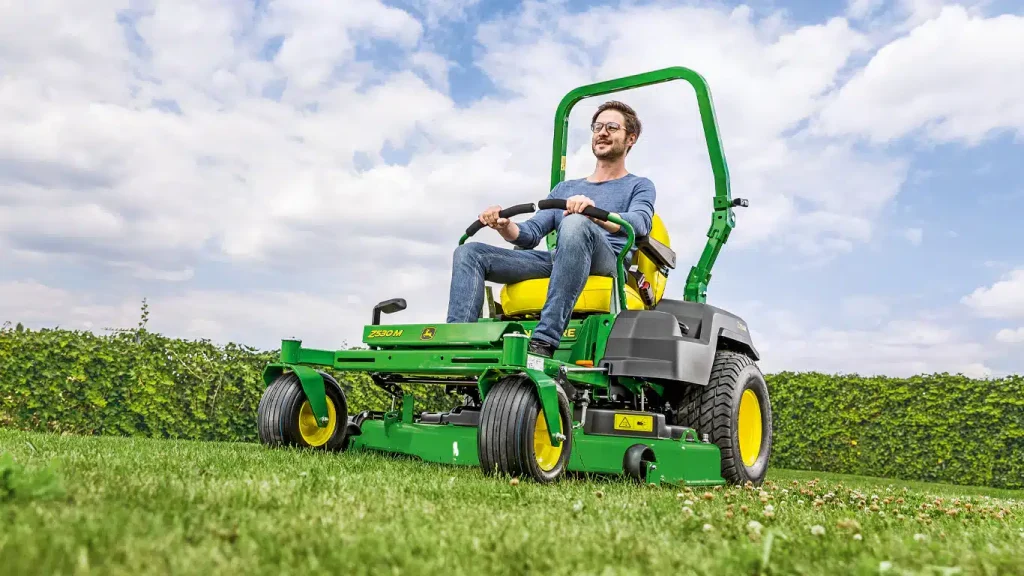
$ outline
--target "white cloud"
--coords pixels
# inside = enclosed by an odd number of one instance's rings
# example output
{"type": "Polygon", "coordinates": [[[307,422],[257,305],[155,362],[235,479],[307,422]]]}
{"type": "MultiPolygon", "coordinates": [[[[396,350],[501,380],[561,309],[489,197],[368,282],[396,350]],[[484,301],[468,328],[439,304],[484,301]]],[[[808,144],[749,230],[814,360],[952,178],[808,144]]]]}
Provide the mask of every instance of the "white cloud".
{"type": "Polygon", "coordinates": [[[990,287],[979,287],[970,294],[962,298],[961,302],[969,307],[982,317],[1007,319],[1024,317],[1024,269],[1017,269],[1005,275],[990,287]]]}
{"type": "Polygon", "coordinates": [[[963,6],[940,6],[938,2],[917,1],[911,8],[916,26],[910,32],[878,50],[869,63],[840,90],[816,123],[822,133],[834,135],[851,134],[864,136],[876,142],[885,142],[920,132],[930,139],[941,142],[958,141],[974,144],[997,131],[1008,130],[1024,135],[1024,17],[1007,14],[990,17],[974,14],[963,6]]]}
{"type": "Polygon", "coordinates": [[[453,64],[442,56],[431,52],[422,51],[414,54],[411,58],[411,64],[416,68],[424,72],[432,83],[433,87],[443,93],[449,92],[449,80],[448,73],[453,64]]]}
{"type": "Polygon", "coordinates": [[[1024,343],[1024,327],[1013,329],[1002,329],[998,331],[995,337],[997,341],[1009,344],[1017,344],[1024,343]]]}
{"type": "MultiPolygon", "coordinates": [[[[176,294],[147,297],[149,329],[170,336],[194,339],[208,339],[221,343],[232,341],[267,349],[275,349],[283,338],[300,337],[306,346],[330,349],[361,345],[362,327],[369,323],[373,304],[386,298],[402,296],[408,300],[410,308],[382,319],[383,323],[408,322],[435,322],[439,320],[435,312],[424,307],[416,295],[434,279],[425,276],[422,270],[410,269],[391,276],[391,286],[382,292],[378,286],[369,287],[356,284],[324,289],[314,282],[315,291],[287,290],[186,290],[176,294]]],[[[21,322],[28,328],[54,327],[103,333],[108,329],[126,329],[135,327],[139,322],[144,294],[135,292],[115,295],[57,288],[32,280],[0,283],[0,324],[21,322]]]]}
{"type": "Polygon", "coordinates": [[[872,375],[882,374],[899,377],[938,372],[962,373],[970,377],[984,377],[993,375],[993,370],[987,363],[998,354],[981,344],[963,337],[956,331],[932,321],[915,319],[896,319],[885,322],[877,328],[845,330],[820,327],[804,323],[799,334],[793,334],[793,328],[782,334],[776,334],[772,326],[751,318],[751,325],[760,327],[752,333],[759,339],[755,343],[763,357],[760,365],[765,372],[785,370],[872,375]]]}
{"type": "Polygon", "coordinates": [[[909,242],[915,246],[920,246],[922,242],[923,236],[923,230],[920,228],[909,228],[904,231],[904,236],[909,242]]]}
{"type": "MultiPolygon", "coordinates": [[[[405,48],[414,48],[423,31],[421,23],[403,10],[387,6],[379,0],[347,0],[343,2],[313,3],[302,0],[276,0],[268,5],[266,19],[260,25],[260,34],[268,36],[283,35],[284,39],[274,61],[288,81],[290,92],[296,85],[300,95],[305,96],[307,90],[314,90],[330,82],[339,67],[353,62],[357,44],[367,40],[356,35],[369,34],[369,39],[392,41],[405,48]]],[[[354,79],[345,68],[340,68],[347,80],[354,79]]],[[[362,71],[358,67],[350,70],[354,72],[362,71]]]]}
{"type": "Polygon", "coordinates": [[[20,322],[30,328],[53,327],[100,332],[107,328],[129,328],[138,323],[140,304],[102,303],[83,293],[49,286],[32,279],[22,281],[0,282],[0,324],[7,322],[14,324],[20,322]]]}
{"type": "MultiPolygon", "coordinates": [[[[584,83],[653,68],[687,62],[710,79],[736,194],[752,200],[731,240],[737,248],[756,247],[775,238],[810,255],[827,257],[870,239],[875,216],[895,194],[906,173],[903,161],[868,157],[844,144],[793,137],[786,133],[818,112],[851,53],[868,48],[866,40],[839,18],[817,26],[790,27],[777,18],[754,22],[749,10],[722,11],[706,8],[627,7],[614,15],[599,9],[580,15],[588,30],[599,30],[621,49],[595,61],[571,41],[580,31],[561,6],[527,5],[523,13],[481,28],[481,66],[511,99],[486,99],[458,110],[445,93],[447,64],[440,55],[419,45],[423,26],[406,12],[369,0],[316,7],[291,0],[278,0],[258,15],[250,5],[156,3],[130,13],[138,39],[127,45],[125,31],[113,25],[88,27],[88,49],[55,54],[52,47],[59,29],[41,16],[46,3],[33,3],[20,22],[9,22],[13,38],[33,37],[23,45],[0,44],[0,61],[20,73],[0,79],[0,119],[8,128],[0,148],[0,177],[12,180],[0,193],[7,201],[0,211],[0,243],[22,253],[75,255],[115,262],[136,262],[150,270],[182,271],[210,258],[239,262],[301,258],[411,233],[443,252],[482,206],[541,198],[546,188],[550,121],[555,104],[567,90],[584,83]],[[356,38],[390,42],[404,51],[404,67],[423,71],[429,84],[410,71],[385,72],[355,53],[356,38]],[[627,32],[640,27],[673,32],[656,48],[627,32]],[[386,147],[410,156],[406,165],[383,165],[386,147]],[[57,69],[78,70],[64,79],[61,92],[47,90],[57,69]],[[264,58],[265,42],[281,41],[273,58],[264,58]],[[357,153],[371,163],[369,170],[356,170],[357,153]],[[62,66],[38,67],[48,59],[62,66]]],[[[655,179],[660,197],[659,210],[675,232],[693,230],[710,219],[711,178],[692,91],[682,84],[639,90],[629,95],[649,124],[632,168],[655,179]]],[[[592,161],[580,127],[593,105],[587,102],[574,111],[570,177],[583,175],[592,161]]],[[[680,257],[693,259],[704,244],[702,233],[675,234],[680,257]]],[[[91,22],[103,8],[112,22],[114,7],[98,5],[82,18],[91,22]]],[[[590,34],[574,39],[594,45],[590,34]]]]}
{"type": "MultiPolygon", "coordinates": [[[[425,40],[425,26],[408,12],[372,0],[323,4],[278,0],[258,14],[252,4],[155,1],[132,12],[127,30],[115,24],[119,4],[95,2],[84,8],[39,0],[0,23],[0,124],[0,248],[33,261],[127,270],[137,279],[170,283],[150,300],[153,326],[168,333],[274,346],[281,337],[296,335],[326,348],[357,340],[373,302],[398,295],[410,301],[400,321],[439,321],[447,302],[451,251],[463,230],[483,206],[536,200],[547,194],[552,115],[563,94],[579,85],[680,63],[693,67],[710,81],[735,195],[749,199],[728,246],[735,249],[793,251],[800,258],[826,259],[872,240],[876,225],[907,176],[907,161],[805,129],[823,113],[834,122],[839,106],[858,102],[858,88],[841,88],[852,59],[869,55],[876,41],[838,18],[813,26],[794,25],[777,14],[757,21],[750,10],[656,4],[568,14],[564,5],[527,2],[522,11],[480,27],[477,64],[499,93],[458,106],[447,94],[449,62],[425,40]],[[260,291],[230,281],[235,274],[249,278],[262,273],[288,279],[288,289],[260,291]],[[360,55],[378,45],[390,46],[388,63],[360,55]],[[214,288],[194,289],[194,279],[227,278],[214,288]]],[[[645,134],[630,159],[630,170],[652,177],[681,262],[668,290],[680,293],[687,268],[703,247],[711,209],[712,179],[693,91],[680,82],[625,93],[645,121],[645,134]]],[[[812,330],[798,316],[782,316],[774,328],[775,367],[837,366],[903,370],[916,366],[979,369],[985,355],[932,324],[887,324],[871,332],[812,330]]],[[[76,290],[17,283],[6,285],[7,303],[28,302],[28,320],[81,326],[134,325],[141,296],[125,285],[111,284],[101,297],[76,290]]],[[[581,102],[572,114],[567,176],[580,178],[594,165],[583,126],[599,100],[581,102]]],[[[428,0],[419,5],[438,21],[461,18],[474,1],[428,0]]],[[[884,308],[850,300],[848,312],[885,320],[884,308]]],[[[495,233],[484,231],[477,240],[498,243],[495,233]]],[[[22,312],[0,306],[15,321],[22,312]]]]}

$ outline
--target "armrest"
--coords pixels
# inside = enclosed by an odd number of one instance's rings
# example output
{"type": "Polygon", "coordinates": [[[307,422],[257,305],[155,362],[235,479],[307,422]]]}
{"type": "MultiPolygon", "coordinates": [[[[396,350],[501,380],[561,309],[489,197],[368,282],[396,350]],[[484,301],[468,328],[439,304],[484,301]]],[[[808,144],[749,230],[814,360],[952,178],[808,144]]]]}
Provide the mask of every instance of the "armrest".
{"type": "Polygon", "coordinates": [[[643,237],[637,239],[636,245],[640,251],[658,265],[672,269],[676,269],[676,254],[672,249],[660,242],[650,237],[643,237]]]}

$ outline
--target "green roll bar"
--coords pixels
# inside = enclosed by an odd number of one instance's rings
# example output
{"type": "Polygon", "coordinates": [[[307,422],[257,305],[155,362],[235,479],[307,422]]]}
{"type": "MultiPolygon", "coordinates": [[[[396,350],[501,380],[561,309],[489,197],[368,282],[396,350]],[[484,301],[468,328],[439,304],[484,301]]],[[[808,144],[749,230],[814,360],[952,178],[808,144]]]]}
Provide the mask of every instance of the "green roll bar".
{"type": "MultiPolygon", "coordinates": [[[[557,108],[555,119],[550,189],[564,180],[567,148],[568,117],[571,110],[582,99],[674,80],[685,80],[694,88],[715,180],[715,192],[711,227],[707,233],[708,241],[697,264],[690,269],[684,292],[684,300],[705,303],[707,287],[711,278],[711,271],[720,251],[735,226],[734,206],[748,206],[746,199],[731,199],[728,169],[721,141],[708,84],[701,75],[685,67],[670,67],[662,69],[579,87],[566,94],[557,108]]],[[[547,236],[548,250],[554,248],[557,242],[557,234],[553,232],[547,236]]]]}

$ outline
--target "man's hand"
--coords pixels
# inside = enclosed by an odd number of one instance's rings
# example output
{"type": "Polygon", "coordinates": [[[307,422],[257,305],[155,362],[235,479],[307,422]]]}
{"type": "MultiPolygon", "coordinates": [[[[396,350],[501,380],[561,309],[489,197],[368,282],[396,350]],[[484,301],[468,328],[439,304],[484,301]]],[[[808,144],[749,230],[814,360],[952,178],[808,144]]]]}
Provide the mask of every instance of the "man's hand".
{"type": "MultiPolygon", "coordinates": [[[[582,213],[587,206],[596,206],[592,199],[584,195],[577,195],[571,197],[566,200],[566,209],[563,213],[564,216],[576,213],[582,213]]],[[[621,227],[617,224],[598,220],[591,217],[587,217],[592,221],[611,233],[617,233],[621,227]]]]}
{"type": "Polygon", "coordinates": [[[582,213],[587,206],[594,206],[596,207],[592,199],[584,195],[577,195],[571,197],[566,200],[567,209],[563,213],[563,215],[567,215],[575,213],[582,213]]]}
{"type": "Polygon", "coordinates": [[[481,213],[478,218],[481,223],[497,231],[506,240],[510,242],[514,241],[518,236],[519,230],[517,225],[509,219],[499,217],[499,213],[502,208],[499,206],[491,206],[481,213]]]}
{"type": "Polygon", "coordinates": [[[508,227],[510,220],[506,218],[500,218],[499,213],[502,208],[503,207],[495,205],[488,208],[479,215],[479,219],[481,223],[489,227],[500,231],[508,227]]]}

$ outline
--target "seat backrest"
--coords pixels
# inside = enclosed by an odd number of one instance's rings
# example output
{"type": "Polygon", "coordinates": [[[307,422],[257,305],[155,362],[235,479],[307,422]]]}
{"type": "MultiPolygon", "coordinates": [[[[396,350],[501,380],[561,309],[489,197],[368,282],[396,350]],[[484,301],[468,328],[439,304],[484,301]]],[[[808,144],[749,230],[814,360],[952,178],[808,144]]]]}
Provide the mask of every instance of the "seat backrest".
{"type": "MultiPolygon", "coordinates": [[[[653,291],[655,304],[660,301],[664,294],[667,283],[667,271],[663,273],[661,268],[655,262],[638,250],[635,254],[634,261],[639,270],[650,284],[653,291]]],[[[652,219],[652,225],[649,237],[671,248],[668,231],[659,215],[655,213],[652,219]]]]}

